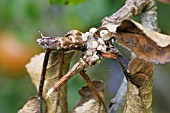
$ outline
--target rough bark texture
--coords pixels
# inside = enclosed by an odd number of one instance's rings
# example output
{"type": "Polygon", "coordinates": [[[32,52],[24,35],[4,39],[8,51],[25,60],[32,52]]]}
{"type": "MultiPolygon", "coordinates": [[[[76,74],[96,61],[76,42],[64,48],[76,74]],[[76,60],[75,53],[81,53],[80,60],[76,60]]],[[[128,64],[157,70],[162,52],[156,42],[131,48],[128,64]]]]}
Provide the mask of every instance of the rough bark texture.
{"type": "Polygon", "coordinates": [[[142,60],[136,58],[131,60],[128,67],[132,77],[131,81],[128,81],[128,87],[125,104],[124,113],[152,113],[152,108],[151,110],[152,102],[152,80],[153,68],[153,64],[148,62],[146,62],[142,60]],[[138,83],[142,83],[140,85],[140,87],[138,83]]]}

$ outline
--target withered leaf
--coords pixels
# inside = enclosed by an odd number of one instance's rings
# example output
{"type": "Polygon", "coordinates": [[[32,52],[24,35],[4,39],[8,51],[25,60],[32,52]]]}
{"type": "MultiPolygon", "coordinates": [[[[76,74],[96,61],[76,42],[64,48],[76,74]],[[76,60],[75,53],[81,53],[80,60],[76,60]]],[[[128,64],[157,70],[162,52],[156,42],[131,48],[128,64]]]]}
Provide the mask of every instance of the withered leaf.
{"type": "MultiPolygon", "coordinates": [[[[94,94],[88,86],[84,86],[80,91],[79,89],[79,93],[82,97],[76,106],[72,111],[71,113],[88,113],[86,112],[91,113],[98,113],[99,108],[100,104],[99,104],[98,100],[94,94]]],[[[104,83],[101,81],[92,81],[92,83],[96,89],[100,94],[102,97],[103,99],[104,97],[104,83]]],[[[104,113],[105,113],[102,108],[102,105],[101,107],[101,111],[99,112],[104,113]]]]}
{"type": "Polygon", "coordinates": [[[148,28],[144,27],[140,24],[132,20],[130,21],[132,21],[135,26],[136,24],[136,27],[142,31],[145,35],[153,41],[159,46],[162,47],[166,47],[170,45],[170,36],[163,34],[160,33],[148,28]]]}
{"type": "MultiPolygon", "coordinates": [[[[42,53],[38,55],[37,55],[32,58],[31,59],[31,60],[26,66],[28,72],[31,78],[32,82],[36,88],[38,92],[38,90],[40,81],[41,72],[43,63],[44,55],[46,54],[42,53]]],[[[47,92],[53,85],[57,80],[56,73],[55,75],[54,71],[50,73],[49,74],[47,70],[46,79],[44,83],[43,94],[43,98],[46,99],[46,94],[47,92]]],[[[47,108],[50,104],[51,107],[51,110],[54,111],[55,111],[56,107],[55,105],[55,101],[53,101],[57,99],[57,95],[53,95],[50,99],[47,99],[49,100],[45,102],[49,104],[46,104],[46,108],[49,109],[47,108]],[[52,103],[54,104],[51,104],[52,103]]]]}
{"type": "Polygon", "coordinates": [[[23,108],[18,111],[18,113],[39,113],[38,104],[38,98],[36,97],[31,97],[26,103],[23,107],[23,108]]]}
{"type": "Polygon", "coordinates": [[[135,58],[133,59],[129,62],[128,67],[130,74],[130,80],[135,84],[138,86],[142,86],[145,82],[147,79],[148,81],[149,76],[152,75],[154,66],[153,67],[153,63],[147,62],[146,62],[143,60],[137,59],[139,58],[135,58]]]}
{"type": "MultiPolygon", "coordinates": [[[[43,99],[47,101],[45,101],[46,109],[46,113],[57,112],[55,111],[59,110],[63,112],[68,110],[65,107],[67,103],[67,100],[64,98],[66,95],[65,91],[64,93],[64,88],[66,88],[66,85],[65,85],[62,87],[61,88],[60,95],[59,100],[60,98],[60,102],[59,106],[57,108],[56,104],[57,105],[56,101],[58,98],[57,94],[52,95],[48,100],[47,97],[47,93],[50,88],[54,85],[54,83],[58,81],[58,79],[57,74],[59,73],[58,70],[58,66],[57,66],[50,68],[51,65],[59,58],[58,53],[54,53],[54,51],[50,56],[49,65],[47,67],[47,71],[44,84],[43,93],[43,99]],[[60,106],[60,104],[61,104],[63,105],[60,106]]],[[[26,66],[28,72],[30,76],[33,83],[37,90],[38,91],[40,79],[42,67],[44,56],[46,54],[42,53],[41,54],[34,56],[31,60],[26,66]]],[[[72,53],[67,53],[64,57],[64,59],[62,71],[62,75],[63,75],[68,72],[70,62],[74,52],[70,52],[72,53]]]]}
{"type": "Polygon", "coordinates": [[[125,20],[122,24],[122,25],[118,27],[117,32],[116,34],[115,32],[116,38],[116,39],[118,42],[118,43],[127,48],[131,51],[139,58],[144,60],[148,62],[159,63],[161,63],[162,64],[167,62],[170,61],[170,36],[166,35],[156,32],[144,27],[138,23],[130,20],[125,20]]]}
{"type": "Polygon", "coordinates": [[[136,78],[132,79],[134,80],[129,80],[128,83],[128,85],[125,104],[124,111],[122,112],[127,113],[151,113],[152,111],[152,92],[153,70],[153,63],[147,62],[146,62],[143,60],[136,58],[135,58],[131,60],[128,66],[129,71],[131,76],[136,78]],[[142,78],[141,80],[141,74],[145,74],[144,79],[142,78]],[[140,87],[135,86],[137,85],[140,86],[140,87]]]}

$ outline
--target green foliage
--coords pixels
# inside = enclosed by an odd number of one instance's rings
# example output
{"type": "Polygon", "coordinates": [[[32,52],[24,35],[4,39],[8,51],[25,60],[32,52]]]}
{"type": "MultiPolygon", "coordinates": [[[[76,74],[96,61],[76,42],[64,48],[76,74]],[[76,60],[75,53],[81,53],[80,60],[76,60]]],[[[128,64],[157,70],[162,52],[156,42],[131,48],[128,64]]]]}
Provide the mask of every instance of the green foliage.
{"type": "Polygon", "coordinates": [[[70,5],[74,5],[85,2],[87,0],[49,0],[49,3],[52,4],[61,4],[70,5]]]}

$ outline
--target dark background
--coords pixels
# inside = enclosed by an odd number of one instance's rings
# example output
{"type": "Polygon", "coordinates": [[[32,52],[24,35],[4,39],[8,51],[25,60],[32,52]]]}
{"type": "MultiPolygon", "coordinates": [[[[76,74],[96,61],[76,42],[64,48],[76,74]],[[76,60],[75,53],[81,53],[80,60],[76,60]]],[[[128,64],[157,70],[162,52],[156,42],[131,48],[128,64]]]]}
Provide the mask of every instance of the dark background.
{"type": "MultiPolygon", "coordinates": [[[[31,82],[31,80],[25,68],[25,64],[29,62],[30,58],[36,54],[44,51],[36,43],[36,39],[40,37],[38,33],[39,30],[45,34],[49,36],[62,36],[72,29],[76,29],[83,32],[87,31],[91,27],[97,27],[101,25],[101,21],[104,17],[112,14],[118,10],[124,4],[124,0],[89,0],[86,2],[75,6],[55,5],[49,5],[46,0],[1,0],[0,3],[0,113],[15,113],[22,107],[29,97],[37,94],[35,89],[31,82]]],[[[155,65],[154,75],[153,96],[153,113],[170,113],[170,96],[169,98],[170,90],[170,63],[162,65],[155,65]]],[[[105,81],[106,87],[106,100],[108,105],[111,98],[113,98],[121,82],[123,75],[121,70],[117,62],[105,59],[101,63],[95,66],[88,68],[87,71],[90,76],[91,80],[97,79],[101,79],[105,81]]],[[[78,75],[76,75],[69,80],[68,96],[69,100],[69,109],[71,109],[76,103],[80,97],[78,94],[78,90],[84,85],[86,84],[82,78],[78,75]]],[[[170,34],[170,5],[158,2],[158,14],[159,24],[162,33],[170,34]]],[[[119,47],[127,59],[123,59],[126,64],[127,64],[130,53],[125,49],[119,47]]],[[[80,53],[75,55],[75,56],[72,62],[71,67],[78,59],[80,53]]],[[[140,15],[135,19],[139,20],[140,15]]]]}

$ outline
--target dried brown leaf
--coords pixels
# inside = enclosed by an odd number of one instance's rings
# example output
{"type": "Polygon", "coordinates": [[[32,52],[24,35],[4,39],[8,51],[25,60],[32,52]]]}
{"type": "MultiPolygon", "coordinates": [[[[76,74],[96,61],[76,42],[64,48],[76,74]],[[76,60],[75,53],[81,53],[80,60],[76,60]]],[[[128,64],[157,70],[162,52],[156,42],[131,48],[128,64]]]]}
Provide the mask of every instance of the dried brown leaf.
{"type": "Polygon", "coordinates": [[[124,110],[124,113],[150,113],[152,112],[151,108],[152,102],[152,84],[153,78],[152,80],[153,68],[153,64],[148,62],[146,62],[143,60],[137,59],[139,58],[135,58],[131,60],[128,66],[131,76],[134,77],[138,78],[139,77],[139,79],[136,80],[138,81],[128,81],[128,89],[126,99],[124,110]],[[147,77],[143,82],[139,88],[133,83],[142,82],[140,81],[144,79],[140,79],[141,78],[140,76],[141,74],[145,74],[147,77]]]}
{"type": "Polygon", "coordinates": [[[163,34],[160,33],[148,28],[144,27],[140,24],[139,23],[132,20],[131,21],[132,23],[136,25],[136,27],[142,31],[145,35],[153,41],[159,46],[162,47],[166,47],[170,45],[170,36],[163,34]]]}
{"type": "MultiPolygon", "coordinates": [[[[58,81],[57,73],[59,73],[58,70],[58,66],[50,68],[49,67],[59,58],[58,53],[52,53],[50,57],[49,63],[47,67],[48,68],[46,74],[45,83],[44,81],[43,96],[44,101],[45,99],[46,107],[46,113],[50,113],[55,112],[58,110],[62,112],[68,111],[67,110],[67,98],[63,98],[66,97],[66,92],[65,92],[67,88],[66,83],[62,88],[61,86],[60,93],[60,98],[59,96],[60,103],[58,107],[55,105],[58,105],[56,100],[58,99],[58,95],[56,94],[52,95],[47,101],[47,93],[50,88],[54,85],[54,83],[58,81]]],[[[34,56],[31,60],[26,66],[28,72],[30,76],[33,83],[37,90],[38,91],[40,79],[42,67],[44,57],[44,53],[41,53],[41,54],[34,56]]],[[[73,52],[69,53],[67,53],[64,58],[63,66],[62,71],[62,77],[68,71],[70,62],[73,54],[73,52]]]]}
{"type": "Polygon", "coordinates": [[[129,62],[128,66],[131,77],[132,78],[130,78],[132,82],[138,86],[142,86],[145,82],[147,79],[148,81],[149,75],[151,75],[153,72],[154,67],[152,63],[146,62],[142,61],[144,60],[140,60],[136,58],[134,59],[133,59],[129,62]]]}
{"type": "Polygon", "coordinates": [[[37,90],[38,91],[39,84],[40,78],[42,67],[44,57],[44,53],[40,53],[42,54],[36,55],[32,58],[31,59],[31,60],[26,66],[28,72],[30,76],[33,83],[37,90]]]}
{"type": "Polygon", "coordinates": [[[39,113],[38,104],[38,98],[36,97],[31,97],[26,103],[23,107],[23,108],[18,111],[18,113],[39,113]]]}
{"type": "MultiPolygon", "coordinates": [[[[76,106],[72,111],[72,113],[88,113],[86,112],[91,113],[98,113],[99,108],[100,110],[99,106],[101,106],[101,111],[99,112],[104,113],[102,106],[100,105],[98,100],[94,94],[88,86],[84,86],[80,91],[79,89],[79,93],[82,97],[81,99],[76,106]]],[[[98,92],[99,92],[103,99],[104,99],[104,83],[101,81],[92,81],[92,83],[98,92]]]]}
{"type": "Polygon", "coordinates": [[[170,61],[170,36],[159,33],[154,31],[147,28],[141,27],[143,26],[138,23],[130,20],[125,20],[122,24],[122,25],[118,27],[117,33],[115,33],[118,43],[127,48],[131,51],[139,58],[144,60],[148,62],[159,63],[165,63],[169,61],[170,61]]]}
{"type": "MultiPolygon", "coordinates": [[[[42,53],[38,55],[37,55],[32,58],[31,59],[30,63],[27,64],[26,67],[29,74],[31,78],[32,82],[36,88],[37,90],[38,91],[40,79],[41,73],[43,63],[44,55],[46,54],[42,53]]],[[[51,75],[49,75],[48,70],[46,74],[46,79],[44,83],[43,94],[43,99],[47,100],[46,99],[46,92],[47,94],[48,89],[50,89],[57,80],[56,74],[55,73],[51,73],[51,75]]],[[[52,105],[51,106],[51,110],[55,110],[54,111],[56,110],[56,106],[55,106],[56,101],[53,101],[57,99],[57,95],[53,95],[48,101],[45,102],[49,104],[46,104],[46,106],[52,105]],[[52,103],[54,104],[51,104],[52,103]]],[[[48,107],[47,110],[48,112],[48,107]]]]}

